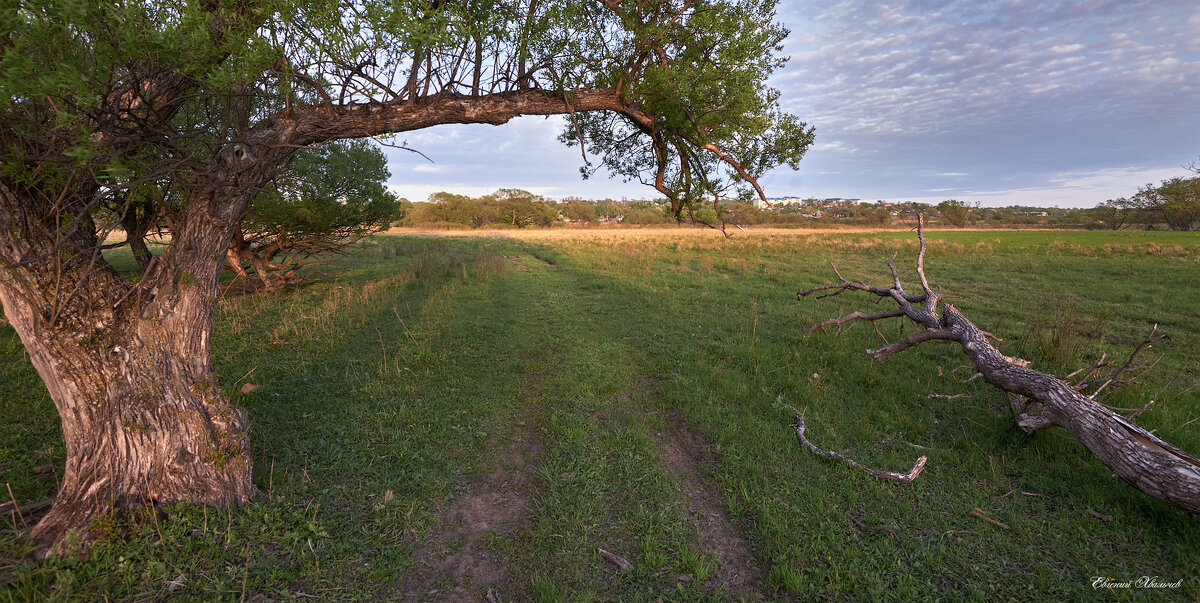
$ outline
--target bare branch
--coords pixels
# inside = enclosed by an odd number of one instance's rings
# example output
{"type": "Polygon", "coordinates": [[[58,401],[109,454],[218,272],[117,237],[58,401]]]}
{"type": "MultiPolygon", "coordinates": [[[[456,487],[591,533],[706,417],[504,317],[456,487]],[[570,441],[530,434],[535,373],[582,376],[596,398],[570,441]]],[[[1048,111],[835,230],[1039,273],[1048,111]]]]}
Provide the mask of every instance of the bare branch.
{"type": "Polygon", "coordinates": [[[980,508],[976,507],[969,512],[969,515],[975,517],[979,518],[997,527],[1007,530],[1011,530],[1011,526],[987,516],[980,508]]]}
{"type": "Polygon", "coordinates": [[[854,468],[865,472],[875,477],[904,484],[912,483],[919,476],[927,461],[927,457],[923,456],[919,457],[910,472],[903,474],[895,472],[877,470],[866,467],[849,458],[843,456],[836,452],[824,450],[811,443],[805,436],[806,427],[804,418],[801,412],[793,407],[789,407],[795,413],[796,419],[795,430],[799,441],[816,454],[845,463],[854,468]]]}
{"type": "Polygon", "coordinates": [[[1151,346],[1152,342],[1162,337],[1157,338],[1154,336],[1159,324],[1155,323],[1150,332],[1146,337],[1134,350],[1124,365],[1119,369],[1108,377],[1108,379],[1093,392],[1089,397],[1094,399],[1096,395],[1119,378],[1123,374],[1129,370],[1138,354],[1151,346]]]}
{"type": "Polygon", "coordinates": [[[834,326],[855,320],[874,321],[888,318],[905,316],[904,310],[894,310],[871,314],[867,314],[857,311],[845,316],[834,318],[818,323],[811,327],[807,334],[811,334],[816,331],[828,326],[834,326]]]}
{"type": "MultiPolygon", "coordinates": [[[[871,358],[879,359],[931,340],[957,341],[977,372],[968,381],[981,377],[1007,394],[1015,424],[1030,433],[1054,427],[1063,428],[1115,474],[1144,493],[1187,511],[1200,514],[1200,459],[1132,423],[1130,419],[1148,409],[1153,402],[1136,409],[1116,409],[1133,412],[1128,418],[1092,400],[1094,396],[1127,373],[1140,368],[1134,359],[1155,341],[1156,326],[1134,350],[1125,364],[1111,375],[1090,397],[1077,391],[1106,363],[1103,356],[1074,387],[1052,375],[1029,369],[1029,361],[1003,354],[989,342],[994,336],[980,329],[948,303],[938,318],[936,308],[943,295],[930,287],[925,273],[924,258],[927,248],[923,232],[923,221],[919,217],[917,270],[924,290],[925,306],[922,311],[915,310],[900,288],[899,279],[892,261],[893,288],[882,290],[898,304],[898,311],[927,328],[899,342],[866,352],[871,358]]],[[[864,285],[848,282],[839,275],[840,283],[800,292],[799,298],[818,290],[860,290],[880,295],[864,285]]],[[[802,418],[797,411],[797,432],[803,442],[816,452],[855,465],[852,461],[831,452],[822,451],[804,440],[802,418]]],[[[839,324],[844,320],[836,317],[820,325],[839,324]]],[[[845,320],[869,316],[852,312],[845,320]]]]}
{"type": "Polygon", "coordinates": [[[917,272],[924,292],[926,296],[931,296],[932,292],[927,279],[924,269],[924,260],[927,249],[926,241],[923,232],[923,214],[917,212],[918,227],[919,250],[917,260],[917,272]]]}
{"type": "Polygon", "coordinates": [[[903,293],[902,285],[899,277],[894,262],[898,254],[897,250],[887,264],[891,271],[893,278],[893,288],[901,293],[903,293]]]}
{"type": "Polygon", "coordinates": [[[615,565],[622,570],[629,570],[634,568],[633,564],[625,558],[619,555],[610,552],[602,548],[598,548],[597,551],[604,559],[615,565]]]}
{"type": "Polygon", "coordinates": [[[942,329],[929,329],[917,333],[905,339],[878,349],[867,350],[867,354],[876,360],[880,360],[896,353],[903,351],[927,341],[936,340],[943,340],[958,341],[957,337],[953,332],[942,329]]]}

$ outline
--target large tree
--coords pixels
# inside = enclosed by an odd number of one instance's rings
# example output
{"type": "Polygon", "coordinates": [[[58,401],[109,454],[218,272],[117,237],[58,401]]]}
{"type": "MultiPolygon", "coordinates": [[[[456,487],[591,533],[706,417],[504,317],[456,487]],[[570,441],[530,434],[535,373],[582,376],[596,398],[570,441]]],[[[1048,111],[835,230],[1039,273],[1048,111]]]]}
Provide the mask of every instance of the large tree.
{"type": "Polygon", "coordinates": [[[750,184],[777,164],[797,162],[812,142],[812,129],[778,109],[777,93],[765,87],[786,31],[775,23],[772,0],[576,0],[404,0],[388,3],[329,0],[308,2],[227,0],[100,2],[93,0],[32,0],[0,9],[0,149],[0,301],[59,411],[68,456],[56,503],[31,534],[60,552],[74,531],[86,542],[92,519],[115,508],[186,501],[235,506],[253,495],[247,416],[220,389],[208,352],[218,277],[227,249],[247,208],[297,151],[337,140],[416,130],[451,123],[502,124],[520,115],[569,115],[568,139],[582,144],[615,174],[648,181],[672,200],[676,214],[703,196],[715,199],[731,185],[750,184]],[[107,233],[92,216],[103,205],[164,221],[172,234],[170,246],[131,280],[117,273],[100,252],[107,233]]]}
{"type": "Polygon", "coordinates": [[[1142,210],[1137,199],[1122,198],[1107,200],[1091,210],[1091,214],[1106,228],[1113,230],[1120,230],[1129,228],[1134,224],[1138,215],[1142,210]]]}
{"type": "Polygon", "coordinates": [[[964,202],[956,200],[947,200],[941,202],[936,206],[945,221],[950,224],[957,227],[965,227],[970,219],[970,207],[964,202]]]}

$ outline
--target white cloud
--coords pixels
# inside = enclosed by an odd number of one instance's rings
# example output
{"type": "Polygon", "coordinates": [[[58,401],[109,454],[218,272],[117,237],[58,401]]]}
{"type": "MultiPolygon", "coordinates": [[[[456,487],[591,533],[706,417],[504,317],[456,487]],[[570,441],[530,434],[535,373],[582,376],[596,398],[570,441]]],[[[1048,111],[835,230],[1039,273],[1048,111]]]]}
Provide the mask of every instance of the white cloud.
{"type": "Polygon", "coordinates": [[[450,170],[445,166],[425,163],[423,164],[418,164],[408,169],[411,171],[424,174],[433,174],[446,173],[450,170]]]}
{"type": "Polygon", "coordinates": [[[1049,54],[1073,54],[1085,48],[1083,44],[1074,43],[1076,44],[1071,44],[1055,45],[1048,49],[1049,54]]]}
{"type": "MultiPolygon", "coordinates": [[[[1200,17],[1192,1],[1016,0],[1000,3],[900,0],[884,6],[870,0],[851,0],[835,3],[783,2],[783,22],[801,31],[786,48],[793,58],[785,74],[775,80],[785,106],[817,127],[817,143],[802,166],[802,173],[841,171],[847,176],[840,183],[825,177],[817,194],[870,197],[923,194],[949,174],[969,174],[976,194],[990,198],[1013,194],[1052,197],[1066,202],[1091,205],[1112,195],[1133,193],[1114,166],[1149,166],[1141,171],[1165,171],[1200,154],[1200,36],[1184,21],[1200,17]],[[1088,180],[1063,180],[1063,174],[1094,174],[1088,180]]],[[[813,187],[812,180],[797,177],[791,181],[813,187]]]]}
{"type": "Polygon", "coordinates": [[[1121,167],[1089,171],[1067,172],[1053,175],[1048,178],[1049,182],[1069,189],[1081,191],[1101,191],[1115,189],[1127,190],[1127,195],[1133,194],[1140,185],[1152,183],[1156,184],[1162,181],[1182,174],[1182,169],[1150,169],[1130,167],[1121,167]]]}

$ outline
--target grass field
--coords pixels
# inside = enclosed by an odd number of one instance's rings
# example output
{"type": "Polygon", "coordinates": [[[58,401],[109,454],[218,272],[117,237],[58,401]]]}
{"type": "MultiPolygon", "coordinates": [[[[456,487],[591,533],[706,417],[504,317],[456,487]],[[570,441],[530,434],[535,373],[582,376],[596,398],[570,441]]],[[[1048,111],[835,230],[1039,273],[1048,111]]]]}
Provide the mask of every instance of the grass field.
{"type": "MultiPolygon", "coordinates": [[[[158,522],[149,513],[131,517],[123,534],[76,559],[32,561],[17,517],[0,517],[0,601],[82,600],[264,601],[275,600],[484,600],[489,590],[501,601],[951,600],[1200,600],[1200,519],[1155,501],[1121,482],[1060,430],[1028,436],[1013,426],[1002,394],[969,377],[961,351],[932,344],[874,363],[862,351],[879,343],[870,326],[805,335],[810,324],[855,309],[878,308],[862,297],[796,301],[795,291],[832,280],[831,261],[845,277],[889,285],[886,262],[895,252],[902,279],[914,280],[915,235],[906,232],[810,233],[767,231],[725,239],[706,232],[604,231],[578,236],[537,232],[497,236],[380,235],[307,286],[276,295],[228,296],[218,307],[213,353],[225,391],[251,414],[256,484],[265,494],[243,509],[178,508],[158,522]],[[930,458],[924,474],[908,487],[885,482],[810,454],[797,443],[788,404],[804,411],[811,440],[875,468],[906,471],[920,454],[930,458]],[[1143,575],[1181,584],[1175,589],[1094,590],[1096,577],[1129,582],[1143,575]],[[625,558],[633,567],[622,570],[597,549],[625,558]],[[1006,528],[969,515],[976,507],[1006,528]]],[[[1107,354],[1124,357],[1156,322],[1167,337],[1146,355],[1155,362],[1141,380],[1105,399],[1115,407],[1138,407],[1155,400],[1138,422],[1192,453],[1200,453],[1200,311],[1200,236],[1191,232],[932,232],[926,272],[977,325],[1004,338],[1001,350],[1034,361],[1034,368],[1062,376],[1107,354]]],[[[63,454],[56,414],[10,327],[0,327],[0,476],[20,502],[52,497],[63,454]]],[[[900,335],[898,323],[880,325],[889,342],[900,335]]]]}

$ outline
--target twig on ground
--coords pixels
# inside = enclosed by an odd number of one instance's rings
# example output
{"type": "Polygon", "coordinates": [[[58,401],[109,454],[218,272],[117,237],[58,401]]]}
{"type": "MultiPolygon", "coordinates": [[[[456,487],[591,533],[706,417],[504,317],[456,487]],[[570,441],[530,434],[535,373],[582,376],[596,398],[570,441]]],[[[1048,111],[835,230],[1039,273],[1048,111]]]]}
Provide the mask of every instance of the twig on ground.
{"type": "Polygon", "coordinates": [[[10,485],[6,481],[6,486],[10,495],[11,503],[22,523],[25,528],[28,528],[28,526],[12,491],[10,485]]]}
{"type": "Polygon", "coordinates": [[[854,468],[865,472],[875,477],[904,484],[912,483],[919,476],[927,461],[926,455],[919,457],[911,470],[906,475],[895,472],[877,470],[866,467],[855,461],[843,456],[836,452],[824,450],[811,443],[805,436],[806,427],[803,415],[799,410],[789,406],[796,416],[795,430],[799,441],[816,454],[843,462],[854,468]]]}
{"type": "Polygon", "coordinates": [[[969,512],[969,515],[982,519],[991,524],[1006,530],[1011,530],[1011,526],[987,516],[980,508],[976,507],[969,512]]]}
{"type": "Polygon", "coordinates": [[[858,519],[849,511],[844,511],[845,514],[855,525],[861,529],[873,531],[883,531],[888,533],[899,542],[903,545],[903,542],[897,533],[893,530],[889,528],[880,526],[872,526],[864,523],[858,519]]]}
{"type": "Polygon", "coordinates": [[[622,570],[629,570],[634,568],[633,564],[622,556],[610,552],[602,548],[598,548],[597,551],[603,558],[617,566],[622,570]]]}
{"type": "Polygon", "coordinates": [[[970,397],[970,394],[964,393],[960,393],[952,395],[946,394],[942,394],[932,393],[927,396],[927,398],[932,399],[936,398],[949,400],[956,399],[962,397],[970,397]]]}
{"type": "Polygon", "coordinates": [[[1042,497],[1043,495],[1031,492],[1020,490],[1014,489],[1003,495],[999,498],[1003,499],[1019,491],[1021,494],[1029,496],[1042,497]]]}

